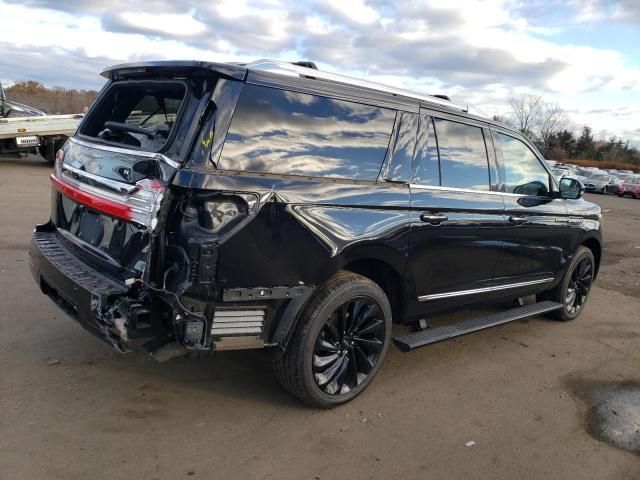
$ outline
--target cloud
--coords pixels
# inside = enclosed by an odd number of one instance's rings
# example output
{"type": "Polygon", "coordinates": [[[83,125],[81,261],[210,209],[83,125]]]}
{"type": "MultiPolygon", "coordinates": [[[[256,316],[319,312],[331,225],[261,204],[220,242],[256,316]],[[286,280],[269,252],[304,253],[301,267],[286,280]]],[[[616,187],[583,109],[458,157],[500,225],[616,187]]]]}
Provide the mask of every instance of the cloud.
{"type": "MultiPolygon", "coordinates": [[[[624,29],[640,21],[640,2],[634,0],[611,2],[607,0],[489,0],[481,2],[462,0],[433,1],[395,0],[356,0],[349,2],[314,0],[232,0],[200,1],[148,0],[143,3],[132,0],[0,0],[3,17],[3,54],[0,58],[0,76],[4,80],[19,80],[28,76],[48,83],[95,88],[101,81],[97,74],[108,64],[153,59],[198,59],[218,61],[245,61],[265,57],[314,61],[322,68],[429,93],[446,93],[459,102],[475,104],[488,113],[501,113],[507,99],[517,93],[536,91],[578,112],[600,108],[613,108],[638,100],[640,89],[640,68],[627,58],[635,47],[624,44],[615,49],[596,48],[582,37],[578,43],[557,40],[556,33],[578,28],[593,29],[594,39],[606,34],[612,23],[625,23],[624,29]],[[612,105],[596,105],[592,96],[606,92],[612,105]]],[[[579,112],[578,123],[591,116],[579,112]]],[[[637,115],[630,115],[626,121],[640,121],[637,115]]]]}
{"type": "Polygon", "coordinates": [[[110,12],[105,14],[101,18],[101,25],[103,29],[112,32],[146,34],[163,37],[184,38],[197,37],[205,33],[207,29],[206,25],[194,18],[188,14],[164,13],[147,13],[143,12],[137,13],[128,12],[120,13],[114,13],[110,12]]]}
{"type": "Polygon", "coordinates": [[[6,42],[0,42],[0,51],[2,51],[1,67],[2,81],[36,80],[47,85],[56,86],[74,87],[80,89],[86,89],[99,88],[106,80],[98,75],[106,64],[118,63],[117,60],[104,57],[89,58],[81,48],[71,50],[60,48],[42,47],[25,45],[19,46],[6,42]]]}

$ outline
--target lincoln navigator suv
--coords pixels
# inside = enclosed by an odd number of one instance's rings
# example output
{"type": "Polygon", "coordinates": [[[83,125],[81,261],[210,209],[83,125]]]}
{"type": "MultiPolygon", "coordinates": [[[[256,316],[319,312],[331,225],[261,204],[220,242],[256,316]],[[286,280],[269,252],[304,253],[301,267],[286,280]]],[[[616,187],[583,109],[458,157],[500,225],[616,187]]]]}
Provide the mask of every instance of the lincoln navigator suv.
{"type": "Polygon", "coordinates": [[[564,321],[575,319],[583,311],[599,266],[602,248],[601,208],[582,199],[583,185],[573,178],[555,179],[538,151],[525,136],[505,125],[474,114],[445,97],[421,94],[318,70],[311,62],[288,63],[262,59],[248,64],[181,61],[123,64],[101,72],[108,81],[73,137],[58,151],[52,178],[51,220],[36,227],[30,250],[30,268],[39,288],[80,325],[121,352],[142,350],[161,361],[180,355],[243,349],[269,349],[277,378],[284,388],[309,405],[328,408],[353,399],[371,383],[391,342],[402,352],[525,317],[547,314],[564,321]],[[498,312],[436,327],[431,321],[435,315],[485,304],[498,305],[498,312]]]}

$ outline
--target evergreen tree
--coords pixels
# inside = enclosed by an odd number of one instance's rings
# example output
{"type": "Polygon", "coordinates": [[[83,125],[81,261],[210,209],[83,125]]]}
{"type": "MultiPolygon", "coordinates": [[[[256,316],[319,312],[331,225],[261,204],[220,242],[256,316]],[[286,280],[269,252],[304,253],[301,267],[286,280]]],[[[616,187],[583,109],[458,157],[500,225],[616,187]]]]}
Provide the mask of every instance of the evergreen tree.
{"type": "Polygon", "coordinates": [[[596,149],[594,140],[591,128],[588,126],[584,126],[582,130],[581,134],[576,143],[574,158],[596,159],[596,149]]]}

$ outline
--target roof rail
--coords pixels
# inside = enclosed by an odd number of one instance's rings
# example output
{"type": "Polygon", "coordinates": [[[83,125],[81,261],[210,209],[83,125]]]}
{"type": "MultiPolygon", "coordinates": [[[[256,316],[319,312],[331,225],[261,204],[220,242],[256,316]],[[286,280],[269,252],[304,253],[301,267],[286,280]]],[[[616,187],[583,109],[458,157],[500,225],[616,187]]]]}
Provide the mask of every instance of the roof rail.
{"type": "Polygon", "coordinates": [[[460,110],[466,112],[468,107],[459,105],[437,96],[414,92],[407,90],[365,80],[305,67],[298,64],[291,63],[269,59],[261,59],[246,64],[245,67],[251,71],[260,71],[283,75],[298,77],[307,77],[371,89],[378,91],[417,99],[426,102],[460,110]]]}

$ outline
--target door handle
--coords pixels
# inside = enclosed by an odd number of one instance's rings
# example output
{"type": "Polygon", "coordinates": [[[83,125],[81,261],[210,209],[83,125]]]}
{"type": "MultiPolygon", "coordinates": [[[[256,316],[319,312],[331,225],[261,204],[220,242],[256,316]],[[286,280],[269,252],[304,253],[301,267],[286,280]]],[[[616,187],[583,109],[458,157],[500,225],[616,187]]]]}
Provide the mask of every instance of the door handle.
{"type": "Polygon", "coordinates": [[[423,213],[420,217],[421,221],[428,223],[432,225],[439,225],[439,224],[448,220],[448,216],[447,215],[439,214],[433,214],[423,213]]]}
{"type": "Polygon", "coordinates": [[[509,222],[517,225],[521,225],[527,223],[528,221],[529,220],[525,217],[517,216],[510,216],[509,218],[509,222]]]}

